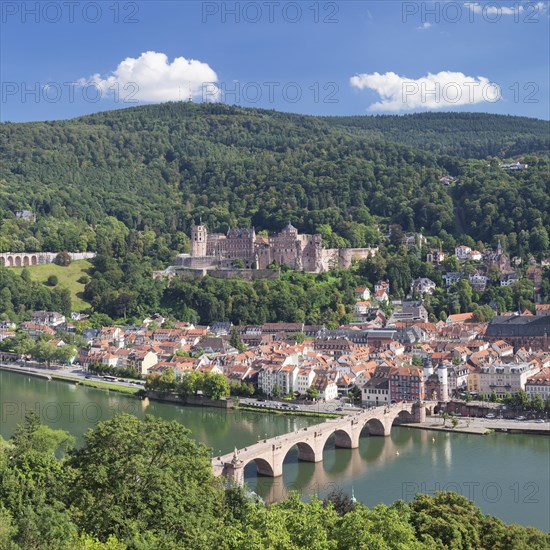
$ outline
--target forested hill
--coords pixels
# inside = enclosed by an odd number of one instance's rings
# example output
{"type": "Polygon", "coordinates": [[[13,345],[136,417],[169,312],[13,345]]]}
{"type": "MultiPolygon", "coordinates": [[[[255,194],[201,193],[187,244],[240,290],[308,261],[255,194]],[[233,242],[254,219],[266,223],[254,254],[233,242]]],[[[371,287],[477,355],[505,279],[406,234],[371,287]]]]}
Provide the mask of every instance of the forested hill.
{"type": "MultiPolygon", "coordinates": [[[[199,215],[213,231],[225,231],[230,226],[254,226],[258,229],[278,230],[290,221],[302,232],[320,232],[328,246],[364,246],[378,241],[377,224],[399,223],[406,230],[441,236],[464,233],[487,241],[502,233],[515,233],[529,244],[530,234],[550,225],[548,158],[522,155],[530,170],[504,173],[496,159],[490,162],[449,157],[394,142],[421,131],[437,133],[439,117],[448,121],[449,140],[468,136],[463,124],[459,134],[450,114],[402,117],[403,129],[390,136],[380,131],[352,130],[348,119],[329,119],[213,104],[168,103],[100,113],[67,121],[0,124],[0,250],[94,250],[100,231],[112,232],[115,218],[130,230],[152,230],[173,240],[167,244],[174,251],[199,215]],[[36,223],[26,224],[14,219],[16,211],[31,209],[37,216],[36,223]],[[439,180],[446,173],[457,177],[457,183],[447,189],[439,180]]],[[[510,141],[530,134],[536,142],[545,122],[518,119],[515,139],[506,118],[487,115],[484,136],[496,143],[503,139],[500,128],[506,126],[510,141]]],[[[545,247],[545,236],[535,238],[534,253],[545,247]]],[[[390,121],[395,118],[376,117],[369,120],[390,121]]],[[[480,134],[472,125],[471,139],[480,134]]],[[[357,127],[366,117],[357,117],[357,127]]]]}
{"type": "Polygon", "coordinates": [[[446,155],[481,159],[492,155],[503,158],[532,153],[548,155],[550,150],[550,122],[526,117],[495,115],[483,113],[467,113],[441,112],[439,113],[420,113],[404,115],[354,116],[344,117],[327,117],[323,119],[328,125],[344,128],[361,134],[365,133],[378,135],[389,140],[446,155]]]}

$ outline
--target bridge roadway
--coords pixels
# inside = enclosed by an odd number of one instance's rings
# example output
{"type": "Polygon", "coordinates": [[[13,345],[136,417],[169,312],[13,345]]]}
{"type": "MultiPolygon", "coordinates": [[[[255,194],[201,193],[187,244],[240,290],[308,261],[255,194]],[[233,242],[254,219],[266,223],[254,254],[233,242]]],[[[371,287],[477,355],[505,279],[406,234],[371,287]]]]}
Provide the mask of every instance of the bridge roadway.
{"type": "Polygon", "coordinates": [[[430,414],[435,403],[427,402],[403,403],[392,405],[375,407],[339,418],[333,419],[286,434],[262,440],[250,446],[212,459],[213,472],[215,476],[225,475],[240,484],[244,484],[244,468],[248,463],[255,461],[258,474],[273,477],[281,476],[285,457],[292,447],[297,446],[299,460],[313,462],[323,461],[323,451],[326,443],[330,436],[334,435],[335,446],[343,448],[357,448],[362,430],[366,425],[370,435],[389,436],[393,423],[416,423],[425,422],[426,410],[430,414]]]}

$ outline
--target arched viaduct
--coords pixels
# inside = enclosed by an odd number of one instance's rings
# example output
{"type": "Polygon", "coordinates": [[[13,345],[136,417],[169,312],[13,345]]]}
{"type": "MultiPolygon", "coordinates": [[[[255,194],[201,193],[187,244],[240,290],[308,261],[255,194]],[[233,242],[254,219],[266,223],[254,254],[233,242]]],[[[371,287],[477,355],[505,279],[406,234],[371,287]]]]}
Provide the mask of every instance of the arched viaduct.
{"type": "Polygon", "coordinates": [[[239,484],[244,484],[244,467],[254,460],[259,475],[277,477],[282,475],[284,458],[295,445],[298,450],[298,459],[303,461],[318,462],[323,461],[323,453],[326,442],[333,434],[335,446],[343,448],[357,448],[362,430],[367,427],[370,435],[389,437],[393,423],[419,423],[426,420],[426,403],[405,403],[384,407],[379,407],[307,427],[284,435],[263,440],[248,447],[212,459],[213,475],[230,477],[239,484]]]}
{"type": "MultiPolygon", "coordinates": [[[[30,266],[40,264],[46,264],[53,263],[57,255],[57,252],[7,252],[3,253],[0,253],[0,267],[19,267],[30,266]]],[[[72,260],[77,260],[93,258],[97,253],[92,252],[68,252],[72,260]]]]}
{"type": "Polygon", "coordinates": [[[7,267],[17,267],[35,265],[39,263],[45,263],[40,261],[41,260],[40,253],[4,253],[0,255],[0,266],[7,267]]]}

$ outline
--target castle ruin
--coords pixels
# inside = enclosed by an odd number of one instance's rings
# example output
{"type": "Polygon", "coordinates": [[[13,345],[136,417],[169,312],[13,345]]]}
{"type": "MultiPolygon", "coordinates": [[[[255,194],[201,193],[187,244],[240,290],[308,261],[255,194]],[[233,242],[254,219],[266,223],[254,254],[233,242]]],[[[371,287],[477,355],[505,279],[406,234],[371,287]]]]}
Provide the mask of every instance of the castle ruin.
{"type": "Polygon", "coordinates": [[[229,269],[242,262],[247,269],[266,269],[270,264],[287,265],[292,269],[316,273],[327,271],[335,267],[348,268],[354,259],[364,259],[374,255],[378,248],[350,248],[328,249],[323,248],[321,235],[300,234],[290,223],[278,233],[268,237],[257,235],[254,228],[231,228],[226,234],[216,233],[209,233],[205,225],[201,223],[192,227],[191,234],[191,254],[182,254],[177,257],[175,267],[182,268],[207,270],[212,269],[229,269]]]}

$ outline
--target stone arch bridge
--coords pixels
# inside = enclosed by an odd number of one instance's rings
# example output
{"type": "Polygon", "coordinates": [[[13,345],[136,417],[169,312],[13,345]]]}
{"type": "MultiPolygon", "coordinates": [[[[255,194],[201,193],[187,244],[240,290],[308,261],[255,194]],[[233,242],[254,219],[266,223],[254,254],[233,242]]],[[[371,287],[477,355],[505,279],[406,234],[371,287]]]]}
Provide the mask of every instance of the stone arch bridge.
{"type": "Polygon", "coordinates": [[[337,419],[330,419],[325,422],[282,435],[262,440],[248,447],[212,459],[213,472],[215,476],[225,475],[239,484],[244,484],[244,467],[254,460],[259,475],[274,477],[282,476],[284,458],[293,447],[297,447],[299,460],[313,462],[323,461],[323,453],[326,442],[333,434],[335,446],[342,448],[357,448],[362,430],[367,427],[370,435],[381,436],[390,436],[392,425],[402,423],[420,423],[425,421],[427,408],[431,412],[430,404],[423,403],[404,403],[395,405],[376,407],[337,419]]]}

